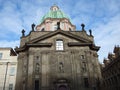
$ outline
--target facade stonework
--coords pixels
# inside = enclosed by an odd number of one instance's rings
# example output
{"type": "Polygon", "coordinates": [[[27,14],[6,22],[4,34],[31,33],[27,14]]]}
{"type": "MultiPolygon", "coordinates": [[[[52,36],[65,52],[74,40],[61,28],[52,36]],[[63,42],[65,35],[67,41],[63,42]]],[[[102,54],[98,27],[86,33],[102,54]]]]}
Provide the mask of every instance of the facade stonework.
{"type": "MultiPolygon", "coordinates": [[[[40,25],[36,26],[36,32],[32,26],[32,30],[26,37],[23,30],[20,45],[20,47],[16,47],[16,49],[15,49],[18,54],[18,67],[16,85],[16,90],[94,90],[98,90],[99,84],[101,77],[100,67],[99,65],[97,51],[98,51],[100,47],[96,46],[94,43],[94,38],[91,34],[91,30],[89,36],[84,29],[84,24],[82,24],[82,30],[80,31],[76,31],[71,28],[71,30],[67,29],[68,30],[61,29],[61,23],[57,22],[56,23],[57,27],[54,31],[50,29],[48,31],[45,27],[44,30],[42,30],[37,30],[39,26],[39,29],[41,28],[40,25]]],[[[62,18],[55,18],[49,17],[50,19],[54,21],[54,19],[58,20],[62,18]]],[[[46,17],[44,21],[43,19],[43,22],[48,19],[46,17]]]]}
{"type": "Polygon", "coordinates": [[[17,63],[17,55],[13,49],[11,48],[0,48],[0,90],[15,90],[16,77],[17,63]]]}
{"type": "Polygon", "coordinates": [[[102,83],[103,81],[102,86],[102,90],[120,90],[120,47],[119,46],[115,46],[114,50],[112,51],[115,53],[109,53],[108,55],[108,59],[104,59],[104,67],[102,69],[102,73],[101,71],[103,79],[102,83]]]}

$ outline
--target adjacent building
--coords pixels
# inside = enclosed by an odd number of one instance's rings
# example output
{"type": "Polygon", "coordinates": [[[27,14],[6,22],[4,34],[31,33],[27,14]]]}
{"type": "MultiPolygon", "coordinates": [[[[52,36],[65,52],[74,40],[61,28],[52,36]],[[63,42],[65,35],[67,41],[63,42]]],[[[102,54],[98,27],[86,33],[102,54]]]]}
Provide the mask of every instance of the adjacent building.
{"type": "Polygon", "coordinates": [[[11,48],[0,48],[0,90],[15,90],[14,87],[15,87],[16,77],[17,63],[17,55],[13,49],[11,48]]]}
{"type": "Polygon", "coordinates": [[[98,56],[97,51],[98,51],[100,47],[95,45],[94,41],[94,37],[91,30],[89,30],[89,34],[86,32],[84,24],[81,24],[82,28],[81,30],[76,30],[75,25],[73,25],[67,15],[62,12],[59,8],[59,7],[55,5],[51,7],[49,12],[43,16],[39,25],[36,26],[36,29],[34,24],[32,24],[32,29],[28,35],[25,35],[25,30],[22,30],[22,35],[19,47],[16,47],[15,51],[17,52],[18,56],[18,67],[17,71],[16,88],[15,90],[98,90],[101,77],[100,66],[98,60],[98,56]]]}
{"type": "Polygon", "coordinates": [[[112,51],[115,53],[110,53],[108,54],[108,58],[106,59],[104,59],[104,68],[103,66],[102,71],[101,74],[102,72],[103,81],[102,86],[102,90],[120,90],[120,47],[119,46],[115,46],[114,50],[112,51]]]}

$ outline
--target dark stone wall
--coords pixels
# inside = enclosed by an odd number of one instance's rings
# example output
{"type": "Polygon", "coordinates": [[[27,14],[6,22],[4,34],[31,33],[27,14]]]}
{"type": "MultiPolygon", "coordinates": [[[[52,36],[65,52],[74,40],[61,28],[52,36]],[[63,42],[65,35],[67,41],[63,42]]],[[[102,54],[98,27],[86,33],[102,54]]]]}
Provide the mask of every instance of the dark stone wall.
{"type": "MultiPolygon", "coordinates": [[[[28,47],[26,50],[19,52],[18,57],[18,67],[16,85],[16,90],[35,90],[36,86],[35,83],[36,81],[39,86],[39,90],[58,90],[58,88],[67,88],[67,90],[93,90],[94,87],[95,89],[94,90],[97,90],[97,83],[98,79],[101,79],[100,66],[99,68],[98,56],[96,51],[90,49],[89,46],[76,46],[72,47],[68,46],[67,42],[76,42],[83,43],[73,38],[72,38],[59,34],[53,36],[40,41],[35,43],[52,43],[52,46],[50,47],[28,47]],[[63,51],[56,51],[56,45],[55,43],[56,39],[63,39],[64,49],[63,51]]],[[[29,42],[30,37],[33,38],[30,36],[28,36],[21,39],[21,48],[28,40],[29,42]]],[[[87,36],[88,35],[84,36],[87,37],[87,36]]]]}

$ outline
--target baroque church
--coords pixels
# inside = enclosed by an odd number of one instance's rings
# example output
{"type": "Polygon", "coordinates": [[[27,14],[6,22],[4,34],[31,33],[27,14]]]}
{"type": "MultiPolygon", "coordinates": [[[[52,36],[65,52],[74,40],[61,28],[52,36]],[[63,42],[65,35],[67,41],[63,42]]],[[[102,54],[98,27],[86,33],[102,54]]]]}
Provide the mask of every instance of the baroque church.
{"type": "Polygon", "coordinates": [[[50,11],[42,17],[40,24],[36,26],[32,23],[32,29],[28,35],[25,35],[25,30],[22,30],[22,34],[20,44],[20,46],[15,48],[16,53],[17,51],[18,57],[18,64],[15,90],[98,90],[100,84],[101,76],[100,66],[99,64],[97,51],[101,48],[100,47],[95,45],[94,41],[94,37],[91,30],[89,30],[89,34],[86,32],[84,24],[81,24],[82,29],[77,31],[75,25],[72,24],[68,16],[61,11],[58,6],[54,5],[50,8],[50,11]]]}

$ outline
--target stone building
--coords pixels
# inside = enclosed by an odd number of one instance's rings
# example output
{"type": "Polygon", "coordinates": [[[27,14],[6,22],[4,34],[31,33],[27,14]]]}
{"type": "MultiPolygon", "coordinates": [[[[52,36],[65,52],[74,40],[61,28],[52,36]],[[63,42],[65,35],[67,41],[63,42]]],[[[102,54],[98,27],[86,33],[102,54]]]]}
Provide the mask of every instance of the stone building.
{"type": "Polygon", "coordinates": [[[87,34],[85,28],[84,30],[85,25],[81,23],[82,29],[83,30],[76,31],[75,25],[73,25],[67,15],[62,12],[59,8],[58,6],[54,5],[47,14],[45,14],[41,20],[40,24],[36,26],[36,29],[34,24],[32,24],[32,29],[28,35],[25,35],[25,30],[22,30],[22,35],[20,43],[20,47],[16,47],[16,49],[15,49],[18,54],[18,67],[16,85],[16,90],[94,90],[98,90],[99,82],[101,78],[100,66],[99,65],[97,51],[98,51],[100,47],[95,45],[94,40],[91,29],[90,31],[89,29],[90,34],[89,35],[87,34]]]}
{"type": "Polygon", "coordinates": [[[0,90],[16,90],[14,89],[15,85],[16,77],[17,63],[17,55],[13,49],[11,48],[0,48],[0,90]]]}
{"type": "Polygon", "coordinates": [[[114,50],[112,51],[115,53],[109,53],[108,55],[108,59],[104,59],[104,68],[103,66],[102,71],[101,74],[102,72],[103,81],[102,86],[102,90],[120,90],[120,47],[119,46],[115,46],[114,50]]]}

